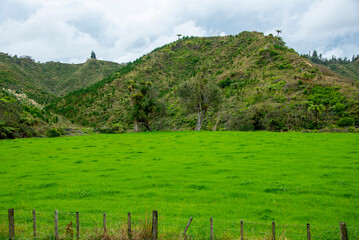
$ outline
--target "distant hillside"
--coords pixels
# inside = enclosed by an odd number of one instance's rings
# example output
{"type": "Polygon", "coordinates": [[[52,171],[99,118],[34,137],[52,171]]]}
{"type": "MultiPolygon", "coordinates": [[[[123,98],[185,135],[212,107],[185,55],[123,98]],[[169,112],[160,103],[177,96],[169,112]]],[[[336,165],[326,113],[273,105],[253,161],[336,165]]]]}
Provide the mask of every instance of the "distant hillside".
{"type": "Polygon", "coordinates": [[[263,129],[276,131],[285,130],[318,129],[359,125],[359,99],[358,82],[341,76],[324,67],[317,67],[307,59],[298,55],[293,49],[289,49],[280,38],[255,32],[244,32],[234,36],[201,38],[195,37],[185,37],[175,42],[159,48],[122,68],[115,74],[89,87],[70,93],[48,108],[62,114],[74,122],[99,128],[109,128],[116,132],[138,130],[186,130],[198,128],[209,130],[259,130],[263,129]]]}
{"type": "Polygon", "coordinates": [[[37,63],[30,57],[11,57],[6,54],[0,53],[0,88],[4,88],[22,92],[26,94],[40,103],[47,103],[57,96],[61,96],[72,91],[82,88],[84,88],[108,76],[120,67],[120,64],[112,62],[90,59],[86,63],[80,64],[66,64],[57,62],[37,63]]]}
{"type": "Polygon", "coordinates": [[[312,55],[308,54],[302,55],[305,57],[309,59],[314,63],[326,66],[327,67],[334,72],[338,74],[354,80],[359,81],[359,55],[355,56],[355,55],[350,59],[346,58],[342,59],[343,58],[337,58],[333,56],[331,59],[322,58],[322,54],[321,53],[318,57],[318,54],[316,50],[314,50],[312,55]]]}
{"type": "Polygon", "coordinates": [[[354,79],[357,81],[359,81],[359,59],[356,60],[356,61],[345,64],[336,63],[330,64],[328,66],[331,70],[339,74],[349,78],[354,79]]]}
{"type": "Polygon", "coordinates": [[[26,95],[2,89],[0,89],[0,139],[45,136],[55,136],[58,134],[65,134],[63,128],[77,128],[77,126],[72,124],[67,120],[62,117],[45,110],[43,106],[37,103],[33,99],[29,99],[26,95]]]}

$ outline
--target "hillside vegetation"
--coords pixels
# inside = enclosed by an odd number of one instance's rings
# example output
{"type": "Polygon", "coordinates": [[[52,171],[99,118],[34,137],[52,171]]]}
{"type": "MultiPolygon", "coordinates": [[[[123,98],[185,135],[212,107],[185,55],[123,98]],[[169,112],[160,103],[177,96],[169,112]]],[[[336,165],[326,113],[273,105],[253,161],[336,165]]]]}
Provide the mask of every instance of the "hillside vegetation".
{"type": "Polygon", "coordinates": [[[27,56],[23,57],[12,57],[6,54],[0,53],[0,88],[10,89],[24,93],[41,104],[47,104],[57,96],[61,96],[72,91],[82,88],[84,88],[108,76],[121,66],[117,63],[93,59],[90,59],[86,62],[82,64],[67,64],[56,62],[36,63],[32,58],[27,56]]]}
{"type": "Polygon", "coordinates": [[[25,94],[16,93],[15,91],[0,89],[0,139],[31,137],[48,136],[52,137],[59,136],[65,133],[64,128],[76,128],[79,127],[71,123],[63,117],[52,113],[44,109],[44,107],[32,99],[28,98],[25,94]]]}
{"type": "Polygon", "coordinates": [[[73,124],[64,118],[44,109],[44,106],[65,94],[77,89],[83,88],[99,81],[111,74],[121,66],[117,63],[90,59],[86,62],[82,64],[66,64],[57,62],[37,63],[30,57],[11,57],[6,54],[0,53],[0,139],[7,138],[32,137],[39,136],[57,136],[66,132],[63,128],[71,129],[80,127],[76,124],[73,124]]]}
{"type": "Polygon", "coordinates": [[[316,65],[306,58],[300,56],[292,49],[288,48],[280,38],[255,32],[243,32],[235,36],[215,37],[186,37],[157,49],[122,68],[111,76],[89,87],[70,93],[48,108],[62,114],[72,121],[87,126],[109,129],[113,132],[156,130],[187,130],[191,129],[218,130],[294,130],[345,127],[353,130],[359,123],[359,107],[358,82],[334,73],[326,67],[316,65]]]}
{"type": "Polygon", "coordinates": [[[315,49],[312,54],[307,54],[301,55],[309,59],[314,63],[326,66],[327,67],[334,72],[341,75],[354,80],[359,81],[359,55],[355,56],[354,54],[351,59],[345,58],[337,58],[333,55],[331,59],[323,58],[321,52],[318,57],[318,53],[315,49]]]}

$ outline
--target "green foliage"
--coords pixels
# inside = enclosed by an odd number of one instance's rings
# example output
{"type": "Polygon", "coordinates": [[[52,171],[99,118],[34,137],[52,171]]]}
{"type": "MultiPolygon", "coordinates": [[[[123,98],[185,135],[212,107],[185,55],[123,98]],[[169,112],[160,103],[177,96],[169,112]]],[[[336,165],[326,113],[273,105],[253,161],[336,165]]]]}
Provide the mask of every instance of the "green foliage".
{"type": "Polygon", "coordinates": [[[315,104],[322,104],[326,106],[333,106],[337,104],[345,101],[344,97],[341,94],[338,87],[326,87],[316,86],[310,90],[310,93],[308,97],[308,100],[313,102],[315,104]]]}
{"type": "Polygon", "coordinates": [[[182,85],[178,89],[178,95],[186,107],[186,110],[190,113],[197,113],[197,123],[196,130],[200,130],[202,126],[204,118],[205,118],[208,110],[213,109],[219,106],[221,102],[221,92],[218,86],[214,82],[211,75],[207,73],[207,68],[204,68],[198,75],[182,85]]]}
{"type": "Polygon", "coordinates": [[[353,118],[348,117],[344,117],[344,118],[339,119],[338,123],[337,123],[339,127],[345,127],[354,126],[354,122],[355,123],[353,118]]]}
{"type": "Polygon", "coordinates": [[[359,81],[359,55],[353,55],[352,59],[348,58],[337,58],[333,55],[331,59],[323,58],[321,53],[318,56],[318,51],[314,50],[312,55],[308,54],[302,55],[305,57],[311,60],[312,62],[326,66],[332,71],[348,78],[359,81]]]}
{"type": "Polygon", "coordinates": [[[347,107],[346,105],[339,102],[338,102],[333,106],[331,108],[337,115],[341,116],[343,114],[347,107]]]}
{"type": "Polygon", "coordinates": [[[57,128],[52,128],[48,130],[47,135],[49,137],[58,137],[62,135],[62,130],[57,128]]]}
{"type": "Polygon", "coordinates": [[[145,129],[147,121],[153,130],[188,130],[196,127],[196,120],[202,122],[203,129],[209,130],[214,128],[224,130],[272,130],[277,131],[330,128],[336,126],[338,119],[343,116],[349,116],[356,120],[358,115],[354,102],[358,100],[356,95],[357,85],[338,76],[328,78],[326,74],[321,72],[323,69],[311,64],[292,50],[287,48],[280,38],[253,32],[244,32],[234,36],[200,38],[202,37],[186,37],[154,50],[132,63],[126,64],[114,74],[86,88],[71,93],[47,108],[65,116],[75,122],[98,128],[109,128],[116,123],[120,123],[126,131],[131,131],[136,124],[145,129]],[[197,78],[207,79],[217,87],[221,102],[217,107],[206,104],[197,105],[187,99],[201,99],[201,94],[196,95],[200,97],[188,97],[195,92],[202,92],[206,90],[205,84],[189,85],[197,78]],[[152,83],[151,90],[145,94],[138,90],[130,93],[128,87],[129,80],[139,84],[143,81],[152,83]],[[307,102],[313,102],[310,111],[307,102]],[[283,119],[276,119],[278,114],[283,119]],[[142,119],[137,124],[135,119],[142,119]],[[150,98],[145,97],[150,92],[150,98]],[[202,73],[205,68],[207,73],[202,73]],[[197,111],[201,108],[205,111],[197,111]]]}
{"type": "Polygon", "coordinates": [[[228,76],[226,79],[220,81],[218,85],[219,85],[220,88],[224,88],[230,86],[231,82],[231,81],[228,76]]]}
{"type": "Polygon", "coordinates": [[[91,54],[90,58],[92,59],[96,59],[96,55],[94,51],[92,51],[91,54]]]}
{"type": "Polygon", "coordinates": [[[143,123],[147,130],[151,131],[150,122],[152,116],[157,110],[155,97],[153,91],[153,86],[152,82],[148,81],[136,81],[130,80],[127,87],[129,91],[131,104],[130,115],[131,121],[135,122],[134,123],[134,131],[139,131],[138,126],[139,123],[143,123]]]}
{"type": "MultiPolygon", "coordinates": [[[[29,102],[17,100],[15,96],[6,91],[2,90],[0,92],[0,99],[6,99],[6,101],[0,101],[0,139],[11,138],[36,137],[41,136],[46,136],[48,130],[52,124],[60,124],[64,126],[68,124],[62,120],[60,121],[57,115],[54,115],[40,108],[36,105],[31,105],[29,102]]],[[[62,134],[65,132],[58,127],[58,131],[62,134]]]]}
{"type": "Polygon", "coordinates": [[[286,69],[292,69],[293,67],[291,64],[287,63],[283,62],[285,63],[281,63],[277,65],[277,66],[279,70],[286,69]]]}
{"type": "Polygon", "coordinates": [[[91,59],[85,63],[81,64],[68,64],[56,62],[37,63],[29,58],[22,58],[12,57],[2,53],[0,53],[0,88],[10,88],[13,90],[18,90],[24,93],[29,97],[36,100],[39,104],[46,104],[55,100],[58,96],[62,96],[72,91],[88,86],[101,80],[111,74],[121,66],[120,64],[106,61],[95,61],[91,59]]]}
{"type": "Polygon", "coordinates": [[[4,121],[0,121],[0,139],[4,139],[13,138],[13,136],[15,129],[12,127],[6,125],[4,121]]]}
{"type": "Polygon", "coordinates": [[[258,64],[265,64],[275,60],[279,54],[278,52],[272,49],[266,48],[268,49],[261,49],[258,51],[260,56],[259,61],[258,59],[258,64]]]}

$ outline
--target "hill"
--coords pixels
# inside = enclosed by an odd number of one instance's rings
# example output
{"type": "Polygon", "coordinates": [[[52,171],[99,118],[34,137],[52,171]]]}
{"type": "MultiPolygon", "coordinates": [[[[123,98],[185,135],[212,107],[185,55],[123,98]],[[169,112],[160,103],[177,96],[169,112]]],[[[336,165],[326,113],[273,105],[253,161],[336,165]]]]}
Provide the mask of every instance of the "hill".
{"type": "Polygon", "coordinates": [[[10,89],[24,93],[41,104],[45,104],[57,97],[78,89],[86,87],[106,77],[120,67],[120,64],[112,62],[90,59],[86,62],[82,64],[66,64],[57,62],[37,63],[29,56],[19,57],[16,56],[12,57],[6,54],[0,53],[0,88],[10,89]]]}
{"type": "Polygon", "coordinates": [[[348,63],[340,63],[338,62],[329,64],[328,67],[329,68],[333,71],[341,75],[354,80],[359,81],[359,59],[356,59],[358,60],[348,63]]]}
{"type": "Polygon", "coordinates": [[[62,114],[74,122],[98,128],[110,128],[114,131],[169,130],[203,129],[208,130],[285,130],[318,129],[359,125],[358,83],[352,80],[334,73],[327,68],[317,66],[304,57],[299,56],[293,49],[288,48],[280,38],[256,32],[243,32],[234,36],[201,38],[197,37],[186,37],[157,49],[122,68],[111,76],[89,87],[68,94],[47,108],[62,114]]]}
{"type": "Polygon", "coordinates": [[[0,89],[0,139],[15,138],[49,136],[58,136],[64,134],[65,132],[63,128],[77,128],[79,127],[69,122],[69,121],[62,117],[45,110],[44,107],[32,99],[28,98],[25,94],[16,92],[11,90],[0,89]]]}
{"type": "Polygon", "coordinates": [[[314,50],[312,55],[309,54],[301,55],[309,59],[314,63],[326,66],[328,68],[332,71],[338,74],[353,80],[359,81],[359,55],[355,56],[354,54],[352,58],[353,59],[343,58],[337,58],[333,56],[331,59],[323,58],[322,59],[322,54],[318,54],[316,50],[314,50]]]}

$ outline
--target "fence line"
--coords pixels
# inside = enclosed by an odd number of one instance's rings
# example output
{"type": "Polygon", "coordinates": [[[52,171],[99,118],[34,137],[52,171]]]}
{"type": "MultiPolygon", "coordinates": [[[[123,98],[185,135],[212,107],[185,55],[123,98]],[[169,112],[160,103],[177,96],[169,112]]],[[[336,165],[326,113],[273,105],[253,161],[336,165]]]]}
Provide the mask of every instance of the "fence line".
{"type": "MultiPolygon", "coordinates": [[[[358,227],[348,227],[345,222],[340,222],[338,226],[317,226],[308,224],[304,225],[290,225],[270,223],[247,222],[242,220],[236,221],[218,220],[211,218],[205,222],[203,219],[197,220],[192,217],[189,219],[164,216],[160,215],[155,210],[151,214],[142,214],[134,215],[128,212],[127,216],[110,216],[105,213],[102,214],[102,219],[98,217],[91,219],[80,219],[83,215],[87,216],[91,214],[77,212],[73,213],[58,212],[56,209],[54,212],[38,212],[34,210],[28,212],[24,211],[16,211],[13,209],[8,209],[8,234],[9,239],[15,239],[15,235],[28,234],[29,238],[38,238],[44,235],[44,230],[48,230],[46,234],[52,235],[56,240],[63,236],[80,239],[81,236],[85,236],[86,231],[92,231],[103,236],[107,236],[113,234],[123,234],[124,238],[120,239],[136,239],[136,234],[147,234],[146,239],[156,240],[160,238],[165,240],[167,236],[179,236],[184,239],[190,239],[207,237],[212,240],[231,234],[240,240],[253,238],[258,239],[259,234],[266,239],[274,240],[283,236],[309,240],[321,238],[347,240],[349,233],[359,238],[358,227]],[[181,221],[181,224],[168,222],[158,222],[161,217],[168,220],[176,219],[181,221]],[[316,235],[318,229],[326,227],[326,237],[316,235]],[[230,228],[218,227],[217,223],[230,223],[230,228]],[[21,216],[16,216],[16,213],[29,213],[29,217],[21,216]],[[190,229],[197,229],[196,234],[187,234],[190,229]],[[52,217],[42,215],[51,213],[52,217]],[[141,219],[137,217],[146,217],[146,219],[141,219]],[[41,224],[43,220],[48,224],[41,224]],[[259,230],[256,226],[261,226],[259,230]]],[[[0,223],[0,236],[5,237],[5,223],[0,223]]]]}

